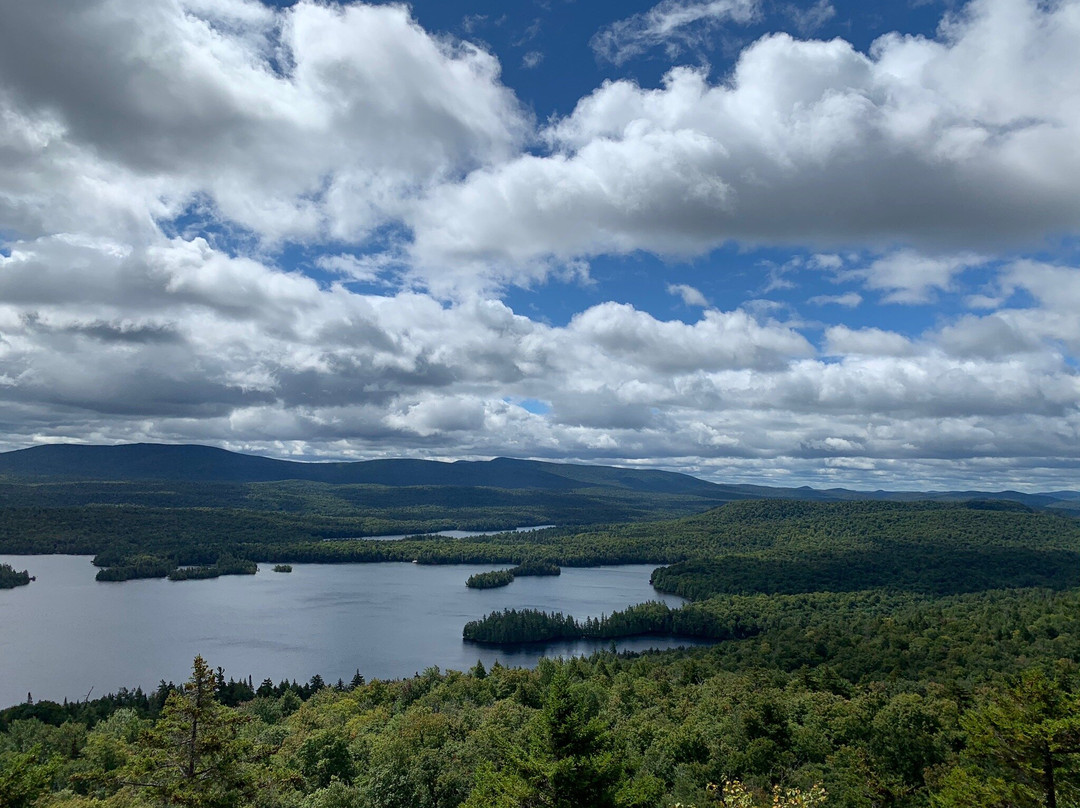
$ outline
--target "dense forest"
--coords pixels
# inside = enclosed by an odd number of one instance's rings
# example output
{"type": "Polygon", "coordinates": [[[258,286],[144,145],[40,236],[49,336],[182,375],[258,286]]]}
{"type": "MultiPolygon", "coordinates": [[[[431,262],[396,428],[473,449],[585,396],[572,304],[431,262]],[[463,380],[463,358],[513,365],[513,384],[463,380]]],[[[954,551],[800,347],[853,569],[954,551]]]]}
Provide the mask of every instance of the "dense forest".
{"type": "Polygon", "coordinates": [[[463,640],[491,644],[520,644],[575,639],[608,639],[644,635],[691,637],[720,640],[746,637],[761,631],[757,624],[745,623],[741,615],[722,615],[716,610],[695,606],[673,609],[660,602],[646,602],[597,618],[589,618],[579,621],[572,616],[529,609],[510,609],[492,613],[485,618],[467,623],[463,630],[463,640]]]}
{"type": "MultiPolygon", "coordinates": [[[[859,563],[861,573],[889,584],[896,571],[875,567],[883,542],[893,541],[896,554],[909,548],[915,563],[922,559],[925,569],[910,568],[912,580],[937,570],[946,587],[953,568],[978,567],[989,576],[976,586],[1011,585],[995,578],[995,569],[1023,566],[1030,585],[1060,586],[1055,573],[1072,560],[1076,544],[1030,541],[1022,546],[997,541],[1010,531],[1054,533],[1069,520],[1016,503],[851,501],[831,503],[744,498],[728,502],[735,494],[709,488],[676,492],[593,485],[570,489],[503,489],[482,487],[337,484],[309,481],[243,482],[10,480],[0,484],[0,553],[82,553],[95,555],[98,566],[115,568],[106,579],[121,580],[140,575],[163,576],[179,566],[212,566],[224,555],[255,562],[332,562],[420,560],[423,564],[477,561],[515,565],[533,562],[559,566],[628,562],[665,564],[708,561],[718,552],[748,556],[731,562],[748,568],[752,578],[784,580],[793,575],[831,581],[850,563],[859,563]],[[400,542],[372,541],[381,535],[430,533],[442,530],[498,530],[550,523],[561,527],[539,533],[440,541],[433,538],[400,542]],[[930,544],[946,545],[953,535],[968,544],[968,557],[928,558],[930,544]],[[791,560],[812,545],[817,556],[812,573],[791,560]],[[832,539],[840,541],[841,561],[828,555],[832,539]],[[970,539],[985,528],[990,546],[970,539]],[[863,560],[854,559],[857,544],[866,551],[863,560]],[[771,553],[769,558],[749,557],[762,550],[771,553]]],[[[793,581],[776,591],[799,591],[807,582],[793,581]]],[[[691,587],[689,569],[682,570],[682,586],[691,587]]],[[[727,588],[740,586],[741,570],[727,588]]]]}
{"type": "Polygon", "coordinates": [[[65,504],[34,510],[0,526],[0,549],[41,549],[80,543],[96,552],[102,580],[169,574],[183,564],[195,576],[252,569],[255,563],[390,561],[505,563],[508,568],[489,575],[557,574],[560,566],[635,562],[656,564],[654,586],[690,599],[681,608],[647,602],[599,618],[514,609],[477,617],[462,628],[469,642],[510,643],[650,634],[710,639],[712,644],[676,651],[544,661],[534,671],[478,665],[468,672],[428,670],[408,680],[325,683],[316,675],[307,683],[234,680],[197,658],[190,682],[77,703],[29,702],[0,711],[0,805],[82,808],[170,805],[272,808],[449,808],[453,806],[738,806],[742,808],[1023,808],[1080,806],[1080,522],[1011,502],[934,502],[745,500],[674,518],[629,523],[573,524],[536,532],[395,541],[341,540],[361,517],[315,509],[175,508],[154,504],[65,504]]]}
{"type": "MultiPolygon", "coordinates": [[[[0,510],[0,552],[96,552],[95,564],[109,568],[102,580],[122,580],[138,576],[163,577],[178,566],[212,566],[224,555],[257,563],[418,561],[422,563],[503,563],[532,569],[623,563],[652,563],[672,566],[656,575],[658,588],[698,599],[716,593],[829,591],[877,586],[948,593],[1018,586],[1071,587],[1080,562],[1080,524],[1073,518],[1012,503],[865,502],[822,503],[776,500],[739,501],[675,520],[551,528],[528,533],[506,533],[457,539],[434,536],[391,541],[339,537],[360,534],[369,517],[341,517],[223,509],[98,506],[0,510]]],[[[445,527],[438,520],[427,527],[445,527]]]]}
{"type": "Polygon", "coordinates": [[[466,581],[466,586],[470,588],[479,589],[488,589],[501,587],[510,584],[514,579],[514,575],[509,569],[471,574],[466,581]]]}

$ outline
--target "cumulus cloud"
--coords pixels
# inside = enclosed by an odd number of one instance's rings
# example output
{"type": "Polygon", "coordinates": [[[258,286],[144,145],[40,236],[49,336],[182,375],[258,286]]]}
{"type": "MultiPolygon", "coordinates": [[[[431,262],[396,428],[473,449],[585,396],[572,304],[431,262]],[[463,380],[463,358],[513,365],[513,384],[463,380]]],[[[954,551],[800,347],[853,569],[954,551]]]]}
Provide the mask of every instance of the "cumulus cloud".
{"type": "Polygon", "coordinates": [[[692,286],[685,284],[668,284],[667,289],[668,293],[680,297],[685,305],[696,307],[708,307],[708,302],[704,295],[699,290],[692,286]]]}
{"type": "MultiPolygon", "coordinates": [[[[772,480],[777,465],[808,474],[829,458],[839,482],[868,465],[892,481],[939,459],[958,458],[971,470],[1014,458],[992,479],[1011,480],[1017,469],[1038,457],[1078,461],[1080,380],[1065,358],[1028,337],[1024,308],[959,321],[915,340],[879,328],[827,328],[825,357],[794,327],[737,310],[705,310],[695,322],[664,321],[626,304],[598,303],[557,327],[524,318],[499,301],[476,297],[447,304],[426,294],[364,295],[217,251],[204,241],[178,238],[144,249],[98,240],[55,237],[17,244],[0,262],[0,417],[9,447],[73,434],[88,440],[210,440],[233,448],[303,456],[490,456],[500,454],[655,464],[772,480]],[[540,414],[507,402],[540,399],[550,405],[540,414]]],[[[1016,267],[1033,287],[1061,267],[1016,267]]]]}
{"type": "Polygon", "coordinates": [[[657,47],[662,47],[670,58],[678,56],[684,49],[702,47],[708,43],[711,35],[717,28],[729,22],[746,23],[754,19],[758,12],[758,0],[665,0],[647,11],[613,23],[597,32],[590,44],[597,56],[618,65],[657,47]]]}
{"type": "Polygon", "coordinates": [[[986,260],[973,254],[948,255],[940,256],[924,255],[911,250],[901,250],[875,259],[865,268],[840,271],[839,276],[846,279],[858,279],[864,282],[866,288],[885,292],[883,300],[890,303],[914,304],[928,302],[936,290],[945,291],[952,289],[954,278],[966,269],[982,264],[986,260]]]}
{"type": "Polygon", "coordinates": [[[383,224],[400,218],[403,203],[424,188],[516,153],[530,126],[513,94],[500,84],[498,60],[476,46],[433,37],[419,27],[402,4],[329,6],[307,1],[276,11],[256,1],[158,0],[136,3],[44,0],[6,7],[0,33],[0,142],[14,149],[17,160],[3,160],[4,194],[0,214],[25,237],[63,229],[88,211],[87,226],[99,220],[101,232],[116,233],[119,219],[166,219],[197,202],[206,216],[227,221],[270,241],[327,237],[357,241],[383,224]]]}
{"type": "Polygon", "coordinates": [[[900,334],[876,328],[851,329],[843,325],[828,327],[825,333],[826,353],[835,356],[855,355],[860,356],[887,356],[894,357],[907,356],[913,353],[914,347],[909,339],[900,334]]]}
{"type": "MultiPolygon", "coordinates": [[[[844,41],[798,40],[786,34],[767,35],[743,51],[725,82],[711,84],[704,70],[682,67],[669,71],[661,88],[644,88],[626,79],[607,82],[543,132],[552,151],[478,169],[459,184],[436,188],[412,214],[414,257],[423,264],[470,263],[513,278],[513,267],[590,255],[645,250],[674,256],[698,254],[729,241],[756,244],[901,247],[928,255],[969,253],[997,247],[1035,245],[1049,235],[1080,232],[1080,157],[1073,145],[1080,137],[1080,48],[1080,22],[1075,1],[1044,5],[1025,0],[976,0],[945,23],[935,39],[887,34],[863,54],[844,41]]],[[[941,274],[896,287],[895,300],[927,294],[941,274]]]]}

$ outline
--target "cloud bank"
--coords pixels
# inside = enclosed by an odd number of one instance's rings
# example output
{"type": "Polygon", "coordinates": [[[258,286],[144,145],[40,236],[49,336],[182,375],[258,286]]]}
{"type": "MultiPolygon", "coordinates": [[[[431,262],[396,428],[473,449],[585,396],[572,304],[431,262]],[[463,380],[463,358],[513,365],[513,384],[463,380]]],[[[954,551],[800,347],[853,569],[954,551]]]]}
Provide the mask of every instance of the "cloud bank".
{"type": "MultiPolygon", "coordinates": [[[[296,457],[483,457],[499,455],[658,465],[721,479],[907,487],[1065,488],[1080,466],[1080,272],[1071,258],[1047,257],[1047,246],[1080,232],[1080,3],[978,0],[945,21],[935,39],[890,34],[862,54],[847,43],[770,35],[748,46],[720,82],[699,67],[673,67],[659,88],[612,80],[580,100],[571,114],[539,126],[502,80],[498,59],[483,47],[424,31],[404,6],[302,2],[280,11],[251,0],[44,0],[6,5],[0,15],[0,428],[10,449],[40,441],[193,441],[296,457]],[[612,300],[591,303],[559,325],[511,310],[501,292],[578,273],[595,257],[650,252],[678,261],[725,245],[790,247],[809,255],[796,272],[817,273],[839,287],[792,309],[751,300],[719,305],[696,284],[664,282],[666,307],[695,310],[687,321],[612,300]],[[832,312],[854,317],[870,303],[916,307],[967,294],[968,307],[906,331],[881,323],[807,320],[832,312]],[[316,251],[309,265],[285,270],[281,249],[316,251]],[[973,291],[963,279],[974,270],[990,278],[973,291]]],[[[607,29],[613,62],[754,10],[748,3],[667,3],[607,29]]]]}

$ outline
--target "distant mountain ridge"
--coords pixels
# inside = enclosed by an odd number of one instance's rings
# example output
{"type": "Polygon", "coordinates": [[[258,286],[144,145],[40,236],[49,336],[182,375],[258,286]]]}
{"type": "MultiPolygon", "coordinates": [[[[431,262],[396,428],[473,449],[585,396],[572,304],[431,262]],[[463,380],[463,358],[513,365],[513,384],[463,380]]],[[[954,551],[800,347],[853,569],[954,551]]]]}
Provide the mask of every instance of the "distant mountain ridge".
{"type": "Polygon", "coordinates": [[[253,483],[297,480],[331,484],[402,486],[441,486],[564,491],[589,488],[607,488],[645,493],[683,494],[725,499],[787,498],[826,501],[876,499],[900,501],[927,500],[1005,499],[1040,508],[1080,508],[1080,491],[1060,491],[1032,494],[1013,491],[986,492],[982,491],[868,492],[845,489],[779,488],[765,486],[711,483],[684,473],[502,458],[485,461],[446,462],[415,459],[392,459],[340,462],[299,462],[247,455],[205,445],[140,443],[115,445],[51,444],[0,453],[0,476],[22,479],[79,481],[160,481],[253,483]]]}
{"type": "Polygon", "coordinates": [[[441,486],[565,490],[602,486],[647,492],[676,493],[716,493],[718,486],[688,475],[664,471],[567,464],[500,458],[487,461],[446,462],[414,459],[391,459],[344,462],[298,462],[248,455],[203,445],[129,444],[110,446],[67,444],[53,444],[0,453],[0,474],[23,478],[110,481],[151,480],[248,483],[299,480],[332,484],[372,484],[390,486],[441,486]]]}

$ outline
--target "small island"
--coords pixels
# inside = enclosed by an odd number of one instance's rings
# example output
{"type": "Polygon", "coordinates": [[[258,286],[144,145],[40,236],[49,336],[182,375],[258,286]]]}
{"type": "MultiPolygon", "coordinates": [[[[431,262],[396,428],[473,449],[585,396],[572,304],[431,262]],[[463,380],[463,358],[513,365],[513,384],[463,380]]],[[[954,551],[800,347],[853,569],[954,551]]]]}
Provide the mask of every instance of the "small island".
{"type": "Polygon", "coordinates": [[[467,579],[466,586],[470,588],[481,589],[497,588],[508,585],[518,576],[557,576],[561,574],[560,566],[548,561],[527,561],[515,567],[508,569],[474,574],[467,579]]]}
{"type": "Polygon", "coordinates": [[[27,585],[34,579],[26,569],[18,573],[10,564],[0,564],[0,589],[11,589],[18,586],[27,585]]]}
{"type": "Polygon", "coordinates": [[[505,586],[514,580],[514,574],[511,570],[507,569],[473,574],[467,579],[466,584],[467,588],[482,589],[487,589],[505,586]]]}
{"type": "Polygon", "coordinates": [[[691,604],[673,609],[662,602],[648,601],[602,617],[579,620],[559,612],[549,613],[533,609],[508,609],[493,612],[481,619],[468,622],[463,629],[463,640],[470,642],[492,645],[511,645],[585,639],[613,639],[645,635],[680,637],[720,641],[755,636],[765,630],[760,626],[745,622],[738,614],[719,615],[691,604]]]}
{"type": "Polygon", "coordinates": [[[209,566],[181,567],[170,571],[167,576],[170,581],[193,580],[216,578],[223,575],[255,575],[258,569],[256,562],[245,559],[241,559],[230,556],[220,556],[216,564],[209,566]]]}
{"type": "Polygon", "coordinates": [[[291,564],[278,564],[273,566],[272,571],[280,573],[291,573],[293,569],[291,564]]]}

